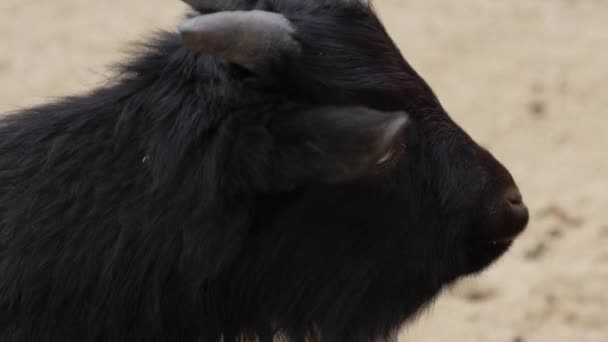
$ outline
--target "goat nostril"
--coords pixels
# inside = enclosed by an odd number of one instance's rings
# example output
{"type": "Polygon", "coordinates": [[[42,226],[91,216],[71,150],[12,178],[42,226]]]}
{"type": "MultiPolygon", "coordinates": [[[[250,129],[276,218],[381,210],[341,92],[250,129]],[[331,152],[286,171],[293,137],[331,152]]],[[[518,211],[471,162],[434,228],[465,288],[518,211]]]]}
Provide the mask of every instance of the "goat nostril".
{"type": "Polygon", "coordinates": [[[520,191],[516,188],[515,187],[508,190],[505,195],[506,200],[512,205],[516,206],[520,206],[523,205],[523,199],[520,191]]]}
{"type": "Polygon", "coordinates": [[[505,194],[505,198],[508,204],[509,211],[510,215],[514,221],[518,223],[515,225],[522,229],[526,225],[529,218],[529,214],[528,209],[524,203],[522,196],[520,192],[516,187],[511,187],[505,194]]]}

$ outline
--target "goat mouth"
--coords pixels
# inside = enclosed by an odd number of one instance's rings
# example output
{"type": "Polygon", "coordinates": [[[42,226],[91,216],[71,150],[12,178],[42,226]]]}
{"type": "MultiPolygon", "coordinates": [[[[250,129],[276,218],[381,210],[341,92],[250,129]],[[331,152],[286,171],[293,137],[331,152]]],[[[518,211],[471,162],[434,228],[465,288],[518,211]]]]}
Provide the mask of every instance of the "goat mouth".
{"type": "Polygon", "coordinates": [[[513,242],[513,239],[505,239],[502,238],[498,239],[480,239],[471,242],[467,252],[468,262],[465,268],[465,274],[473,274],[482,271],[491,264],[500,258],[503,254],[509,250],[513,242]]]}
{"type": "Polygon", "coordinates": [[[515,237],[510,237],[508,238],[504,238],[493,240],[489,243],[492,245],[497,246],[501,245],[503,246],[512,244],[515,239],[515,237]]]}
{"type": "Polygon", "coordinates": [[[495,251],[501,253],[507,250],[512,246],[513,242],[514,241],[508,241],[502,240],[500,241],[493,241],[485,247],[488,251],[495,251]]]}
{"type": "Polygon", "coordinates": [[[479,247],[480,245],[491,246],[508,246],[512,244],[519,237],[520,233],[519,231],[515,232],[509,232],[501,234],[493,234],[489,236],[486,236],[482,238],[480,237],[476,239],[476,243],[479,247]]]}
{"type": "Polygon", "coordinates": [[[495,251],[500,251],[509,249],[513,243],[516,237],[506,237],[504,238],[486,239],[478,240],[472,243],[472,248],[478,251],[485,251],[493,253],[495,251]]]}

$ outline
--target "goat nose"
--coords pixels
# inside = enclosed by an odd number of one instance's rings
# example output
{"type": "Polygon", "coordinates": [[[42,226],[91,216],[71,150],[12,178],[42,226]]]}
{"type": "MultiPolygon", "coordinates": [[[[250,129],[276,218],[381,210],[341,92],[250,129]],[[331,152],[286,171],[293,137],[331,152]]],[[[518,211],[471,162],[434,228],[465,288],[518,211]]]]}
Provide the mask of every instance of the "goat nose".
{"type": "Polygon", "coordinates": [[[505,198],[510,204],[514,206],[523,205],[523,199],[521,194],[519,190],[515,187],[512,187],[507,190],[505,194],[505,198]]]}
{"type": "Polygon", "coordinates": [[[514,186],[508,189],[505,193],[506,206],[508,206],[508,210],[513,225],[512,229],[518,231],[523,230],[527,224],[529,219],[529,213],[528,209],[524,203],[520,191],[514,186]]]}

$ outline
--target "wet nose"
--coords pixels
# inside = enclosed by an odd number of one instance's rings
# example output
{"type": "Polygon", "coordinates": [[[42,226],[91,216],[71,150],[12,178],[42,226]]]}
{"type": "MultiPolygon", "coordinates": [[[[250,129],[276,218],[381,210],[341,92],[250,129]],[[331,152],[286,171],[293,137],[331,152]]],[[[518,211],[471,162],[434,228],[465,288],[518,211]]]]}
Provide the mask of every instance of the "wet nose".
{"type": "Polygon", "coordinates": [[[508,217],[507,221],[511,224],[509,228],[515,235],[524,229],[528,222],[529,218],[529,213],[528,209],[524,203],[521,193],[517,187],[514,186],[507,189],[504,195],[506,209],[506,213],[508,217]]]}

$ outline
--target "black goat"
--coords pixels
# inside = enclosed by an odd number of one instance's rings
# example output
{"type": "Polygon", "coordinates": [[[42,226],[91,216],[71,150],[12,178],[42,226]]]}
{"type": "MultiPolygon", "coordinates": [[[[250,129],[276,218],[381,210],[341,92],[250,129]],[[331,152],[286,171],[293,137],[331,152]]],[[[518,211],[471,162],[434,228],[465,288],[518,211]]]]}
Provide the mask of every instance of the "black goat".
{"type": "Polygon", "coordinates": [[[391,340],[399,327],[456,278],[482,270],[504,253],[527,222],[529,216],[509,172],[451,120],[429,87],[405,61],[368,4],[352,0],[291,0],[189,1],[197,13],[180,26],[180,34],[166,33],[142,47],[133,60],[122,65],[114,83],[91,93],[7,115],[0,120],[0,341],[268,341],[281,336],[293,341],[364,341],[391,340]]]}

